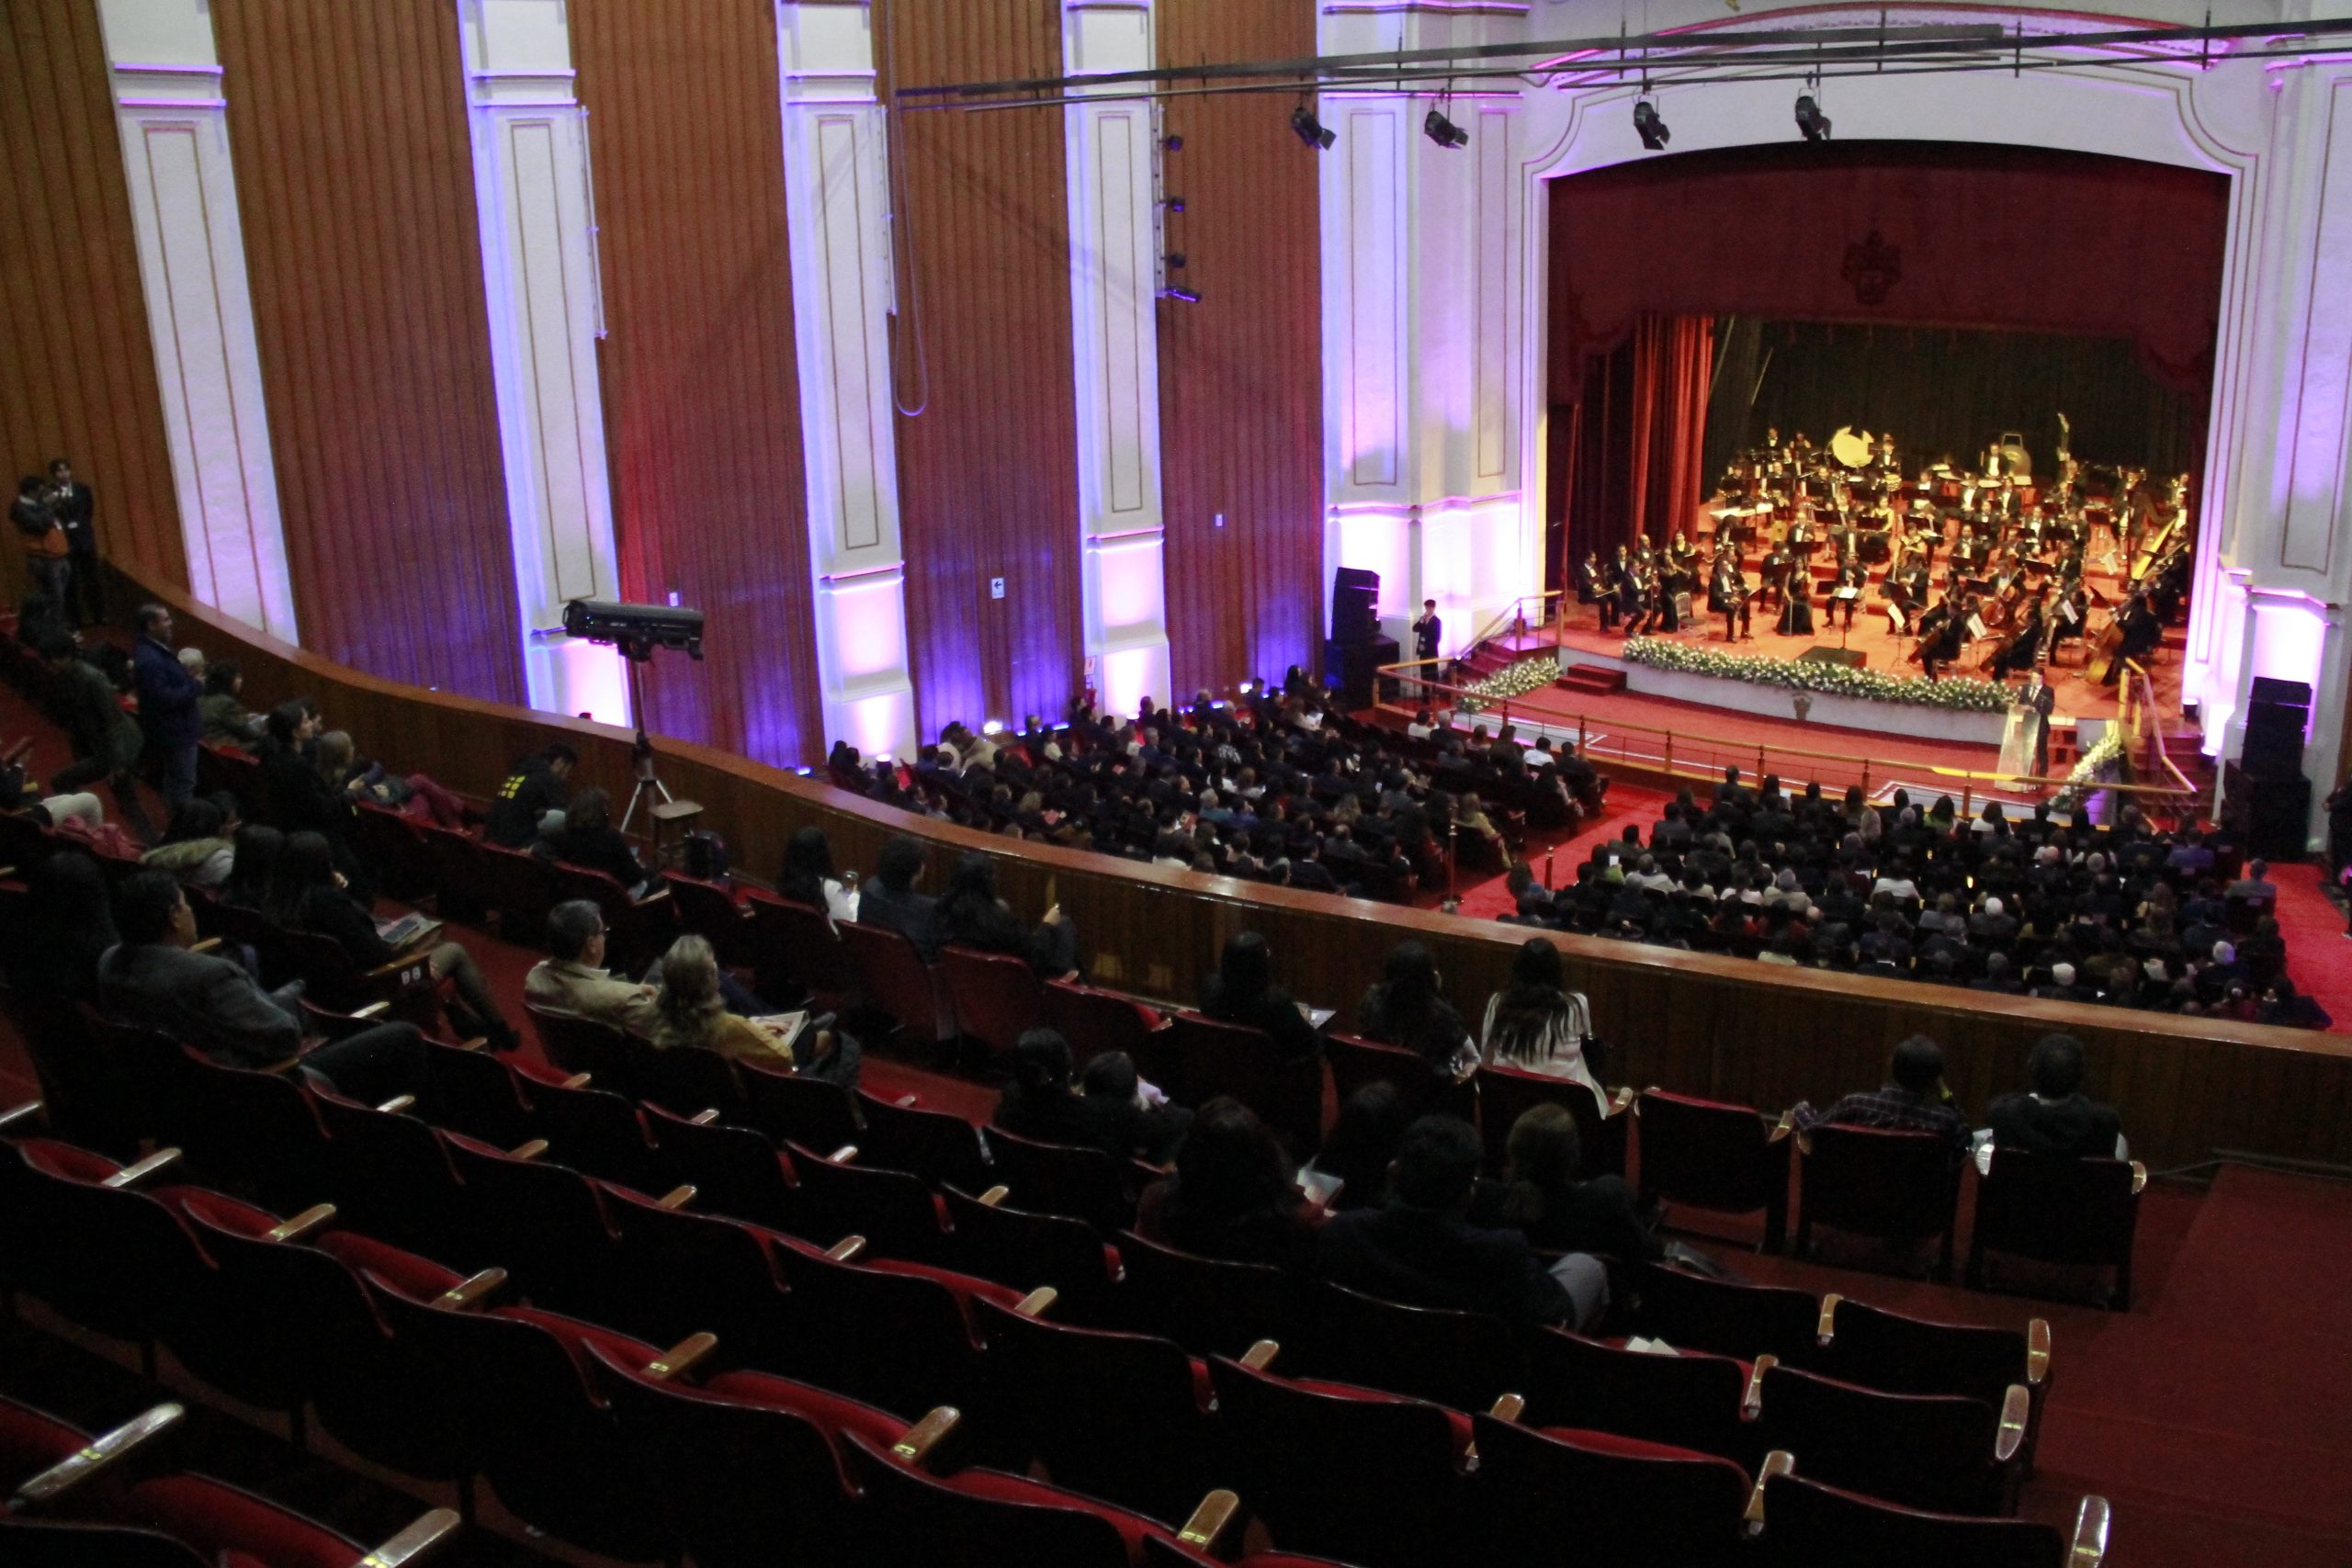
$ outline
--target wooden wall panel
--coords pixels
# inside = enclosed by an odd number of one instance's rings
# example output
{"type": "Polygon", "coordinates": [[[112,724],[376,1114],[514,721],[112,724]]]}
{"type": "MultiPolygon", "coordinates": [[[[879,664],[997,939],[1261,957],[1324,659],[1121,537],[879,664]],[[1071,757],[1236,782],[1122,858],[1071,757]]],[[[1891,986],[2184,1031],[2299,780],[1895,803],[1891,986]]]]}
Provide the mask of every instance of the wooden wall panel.
{"type": "MultiPolygon", "coordinates": [[[[1278,678],[1291,662],[1313,667],[1320,647],[1323,565],[1319,233],[1317,156],[1290,132],[1290,96],[1236,95],[1169,98],[1164,127],[1184,145],[1163,161],[1167,194],[1185,199],[1186,211],[1167,216],[1168,248],[1188,257],[1179,277],[1204,298],[1197,305],[1162,299],[1159,308],[1161,435],[1170,669],[1180,696],[1204,685],[1221,689],[1250,675],[1278,678]]],[[[1310,57],[1317,51],[1315,6],[1254,0],[1177,0],[1156,8],[1160,64],[1310,57]]]]}
{"type": "MultiPolygon", "coordinates": [[[[17,479],[64,456],[95,491],[101,549],[153,579],[185,585],[186,558],[106,61],[94,0],[9,0],[0,6],[0,170],[5,170],[7,213],[0,227],[0,475],[12,500],[17,479]]],[[[21,576],[12,540],[8,581],[21,576]]]]}
{"type": "MultiPolygon", "coordinates": [[[[2135,1155],[2160,1171],[2229,1150],[2352,1165],[2352,1038],[2222,1021],[1996,996],[1557,934],[1571,986],[1589,994],[1597,1032],[1611,1044],[1610,1081],[1707,1095],[1778,1111],[1802,1098],[1820,1103],[1881,1081],[1892,1043],[1917,1029],[1944,1045],[1951,1088],[1971,1115],[2024,1081],[2027,1053],[2042,1032],[2064,1029],[2086,1043],[2091,1091],[2117,1106],[2135,1155]]],[[[789,835],[806,825],[823,828],[842,865],[870,868],[888,836],[912,832],[931,845],[934,886],[955,855],[972,849],[993,856],[1007,899],[1033,919],[1055,897],[1076,923],[1082,953],[1096,978],[1160,996],[1189,996],[1233,931],[1252,928],[1267,935],[1282,981],[1301,998],[1340,1010],[1338,1028],[1354,1027],[1352,1007],[1395,941],[1410,935],[1431,948],[1453,998],[1472,1012],[1503,982],[1527,929],[1240,882],[1013,840],[913,817],[704,746],[660,740],[661,773],[673,789],[706,805],[706,821],[728,835],[737,863],[756,870],[777,864],[789,835]]],[[[276,643],[163,589],[187,638],[244,665],[248,701],[260,707],[296,693],[313,694],[377,756],[426,764],[451,787],[482,795],[494,789],[512,757],[561,737],[582,752],[582,779],[620,791],[628,787],[629,731],[402,687],[276,643]]],[[[2290,966],[2334,962],[2333,951],[2294,949],[2290,966]]]]}
{"type": "Polygon", "coordinates": [[[216,0],[213,6],[291,577],[304,637],[330,657],[391,678],[487,698],[523,700],[519,621],[490,346],[456,7],[444,0],[216,0]]]}
{"type": "Polygon", "coordinates": [[[670,591],[707,615],[706,663],[664,658],[647,671],[648,728],[778,764],[797,765],[822,755],[794,318],[788,260],[775,7],[770,0],[573,0],[571,14],[579,98],[590,109],[607,331],[601,364],[622,582],[630,600],[664,604],[670,591]]]}
{"type": "MultiPolygon", "coordinates": [[[[1030,711],[1057,715],[1082,685],[1081,593],[1063,114],[1057,107],[982,113],[923,110],[899,114],[893,152],[903,172],[902,223],[896,235],[899,313],[897,355],[902,407],[929,389],[924,412],[897,422],[910,657],[921,734],[933,737],[948,720],[1018,719],[1030,711]],[[1001,576],[1007,596],[990,599],[989,579],[1001,576]],[[927,378],[913,374],[918,344],[927,378]]],[[[873,11],[885,94],[893,81],[915,85],[1060,74],[1060,0],[877,0],[873,11]]]]}

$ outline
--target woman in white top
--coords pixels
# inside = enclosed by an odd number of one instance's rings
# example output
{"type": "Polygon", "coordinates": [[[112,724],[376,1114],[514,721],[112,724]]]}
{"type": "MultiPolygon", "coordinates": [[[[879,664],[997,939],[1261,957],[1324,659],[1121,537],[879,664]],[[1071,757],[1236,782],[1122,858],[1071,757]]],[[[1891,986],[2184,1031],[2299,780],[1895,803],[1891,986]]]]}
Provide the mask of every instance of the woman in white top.
{"type": "Polygon", "coordinates": [[[1536,937],[1524,942],[1513,961],[1510,984],[1490,999],[1482,1022],[1480,1050],[1482,1062],[1577,1081],[1589,1089],[1605,1114],[1608,1097],[1583,1056],[1583,1042],[1590,1032],[1589,1010],[1584,995],[1566,990],[1561,953],[1547,938],[1536,937]]]}
{"type": "Polygon", "coordinates": [[[835,871],[829,841],[821,829],[810,827],[798,829],[788,842],[786,856],[775,887],[780,897],[824,909],[832,922],[854,922],[857,916],[859,894],[854,881],[844,881],[835,871]]]}

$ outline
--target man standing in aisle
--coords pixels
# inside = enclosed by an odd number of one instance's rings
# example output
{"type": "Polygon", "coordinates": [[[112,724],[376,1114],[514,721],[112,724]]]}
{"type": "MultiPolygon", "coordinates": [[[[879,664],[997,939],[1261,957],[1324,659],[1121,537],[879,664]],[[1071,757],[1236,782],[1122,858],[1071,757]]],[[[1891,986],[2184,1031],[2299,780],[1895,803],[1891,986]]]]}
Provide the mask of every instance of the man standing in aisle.
{"type": "Polygon", "coordinates": [[[1411,628],[1415,637],[1415,659],[1424,663],[1420,671],[1425,694],[1431,691],[1428,683],[1435,680],[1438,672],[1427,667],[1427,662],[1439,658],[1442,626],[1434,599],[1424,600],[1420,617],[1413,622],[1411,628]]]}
{"type": "Polygon", "coordinates": [[[98,572],[97,542],[94,524],[94,493],[89,486],[76,480],[69,460],[61,457],[50,464],[51,513],[65,534],[71,574],[68,591],[73,603],[59,606],[75,627],[96,626],[104,621],[103,588],[98,572]]]}
{"type": "Polygon", "coordinates": [[[161,764],[160,788],[168,808],[175,810],[193,795],[196,780],[197,752],[204,726],[198,705],[202,685],[179,660],[171,644],[174,628],[170,612],[160,604],[143,604],[137,615],[138,640],[134,649],[134,680],[139,700],[140,721],[149,750],[161,764]]]}

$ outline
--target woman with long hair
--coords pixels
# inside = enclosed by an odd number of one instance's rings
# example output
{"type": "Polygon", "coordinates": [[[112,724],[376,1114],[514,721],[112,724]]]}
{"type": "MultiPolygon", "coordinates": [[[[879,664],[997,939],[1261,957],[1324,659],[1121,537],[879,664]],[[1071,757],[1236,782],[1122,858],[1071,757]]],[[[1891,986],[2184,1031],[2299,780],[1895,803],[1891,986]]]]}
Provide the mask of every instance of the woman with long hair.
{"type": "Polygon", "coordinates": [[[1138,1207],[1137,1230],[1148,1239],[1214,1258],[1288,1266],[1305,1264],[1311,1251],[1321,1212],[1306,1201],[1272,1131],[1247,1107],[1228,1097],[1216,1097],[1200,1108],[1175,1157],[1176,1174],[1147,1188],[1138,1207]]]}
{"type": "Polygon", "coordinates": [[[1383,980],[1367,989],[1357,1008],[1360,1029],[1366,1038],[1418,1052],[1435,1073],[1458,1078],[1475,1068],[1478,1055],[1464,1020],[1442,994],[1442,979],[1428,949],[1419,942],[1409,939],[1396,943],[1385,963],[1383,980]]]}
{"type": "Polygon", "coordinates": [[[233,865],[234,852],[232,840],[222,835],[228,816],[214,800],[194,795],[175,807],[160,842],[141,857],[141,865],[168,873],[185,885],[203,888],[217,888],[227,879],[233,865]]]}
{"type": "Polygon", "coordinates": [[[788,844],[775,888],[779,897],[824,910],[833,922],[855,921],[861,896],[837,874],[828,838],[821,829],[810,825],[795,831],[788,844]]]}
{"type": "Polygon", "coordinates": [[[266,907],[286,837],[278,829],[265,824],[246,823],[240,826],[234,835],[232,868],[218,891],[221,904],[259,914],[266,907]]]}
{"type": "Polygon", "coordinates": [[[1048,909],[1038,926],[1027,930],[998,893],[995,861],[984,852],[969,852],[960,857],[932,916],[939,941],[1022,957],[1044,978],[1071,976],[1078,970],[1075,930],[1057,904],[1048,909]]]}
{"type": "Polygon", "coordinates": [[[1509,984],[1489,999],[1481,1026],[1481,1058],[1485,1063],[1570,1079],[1589,1089],[1605,1112],[1608,1097],[1584,1057],[1584,1042],[1591,1033],[1589,1010],[1584,995],[1566,990],[1564,966],[1558,947],[1539,936],[1524,942],[1513,959],[1509,984]]]}
{"type": "Polygon", "coordinates": [[[661,961],[661,986],[654,999],[654,1019],[648,1034],[649,1043],[660,1049],[707,1049],[854,1088],[859,1077],[862,1053],[854,1038],[830,1028],[800,1027],[797,1038],[773,1019],[745,1017],[728,1011],[721,991],[718,964],[710,943],[700,935],[687,934],[677,938],[661,961]]]}
{"type": "Polygon", "coordinates": [[[610,796],[603,788],[591,786],[575,794],[566,806],[561,828],[542,837],[541,846],[559,862],[609,874],[635,897],[651,874],[641,865],[625,837],[612,823],[610,796]]]}
{"type": "Polygon", "coordinates": [[[1222,952],[1219,967],[1203,980],[1201,1011],[1208,1018],[1261,1031],[1272,1041],[1278,1056],[1286,1061],[1312,1060],[1322,1055],[1323,1040],[1289,994],[1272,984],[1270,947],[1261,933],[1245,930],[1229,938],[1222,952]]]}

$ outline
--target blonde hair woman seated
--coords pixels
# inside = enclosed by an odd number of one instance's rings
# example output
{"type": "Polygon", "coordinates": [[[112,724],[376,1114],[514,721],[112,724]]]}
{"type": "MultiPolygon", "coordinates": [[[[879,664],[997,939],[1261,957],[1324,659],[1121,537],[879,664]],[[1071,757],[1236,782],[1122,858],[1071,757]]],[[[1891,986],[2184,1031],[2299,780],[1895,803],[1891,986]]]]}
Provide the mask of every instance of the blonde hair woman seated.
{"type": "Polygon", "coordinates": [[[720,990],[718,964],[709,942],[700,935],[679,936],[662,960],[660,988],[654,999],[650,1042],[658,1049],[707,1049],[854,1087],[857,1078],[861,1053],[854,1040],[829,1028],[798,1030],[801,1039],[795,1041],[794,1019],[747,1018],[727,1011],[720,990]]]}

